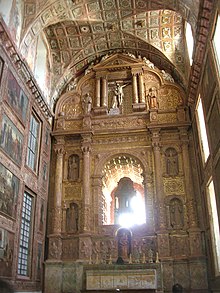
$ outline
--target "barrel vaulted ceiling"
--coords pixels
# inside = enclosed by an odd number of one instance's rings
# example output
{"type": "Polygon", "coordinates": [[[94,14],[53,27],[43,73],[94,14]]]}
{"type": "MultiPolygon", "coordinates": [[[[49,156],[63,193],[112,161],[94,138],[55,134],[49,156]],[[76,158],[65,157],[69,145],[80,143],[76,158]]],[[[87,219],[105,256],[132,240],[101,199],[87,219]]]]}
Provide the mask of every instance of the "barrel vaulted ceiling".
{"type": "Polygon", "coordinates": [[[71,78],[78,75],[92,63],[98,60],[109,52],[125,52],[133,54],[137,57],[140,55],[149,59],[159,67],[163,67],[171,73],[184,84],[187,80],[189,66],[185,38],[185,21],[190,23],[194,32],[196,31],[197,18],[199,7],[199,0],[167,0],[165,1],[157,0],[59,0],[61,1],[41,0],[35,1],[29,0],[24,0],[24,13],[23,26],[21,34],[21,50],[24,56],[28,51],[34,41],[40,34],[45,38],[49,52],[49,58],[51,81],[51,96],[55,96],[61,92],[71,78]]]}

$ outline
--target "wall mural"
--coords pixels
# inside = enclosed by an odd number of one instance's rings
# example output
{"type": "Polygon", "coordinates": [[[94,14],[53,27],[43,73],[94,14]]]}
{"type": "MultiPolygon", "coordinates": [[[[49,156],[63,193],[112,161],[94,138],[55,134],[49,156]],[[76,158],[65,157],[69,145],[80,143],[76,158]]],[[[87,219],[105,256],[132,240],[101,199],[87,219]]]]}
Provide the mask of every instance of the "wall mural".
{"type": "Polygon", "coordinates": [[[9,71],[8,75],[7,92],[6,99],[11,106],[16,112],[22,120],[24,123],[26,120],[28,103],[28,99],[27,97],[22,90],[19,85],[12,73],[9,71]]]}
{"type": "Polygon", "coordinates": [[[13,252],[14,242],[14,234],[6,230],[1,228],[0,231],[0,244],[1,242],[0,251],[0,264],[1,262],[0,269],[0,275],[6,277],[11,277],[12,275],[13,252]]]}
{"type": "Polygon", "coordinates": [[[19,184],[20,182],[18,178],[14,175],[0,163],[0,211],[5,213],[10,216],[15,217],[16,207],[17,203],[17,199],[19,188],[19,184]]]}
{"type": "Polygon", "coordinates": [[[22,155],[23,136],[20,132],[6,115],[3,115],[2,124],[1,134],[0,139],[0,145],[3,150],[19,165],[21,164],[22,156],[22,155]]]}

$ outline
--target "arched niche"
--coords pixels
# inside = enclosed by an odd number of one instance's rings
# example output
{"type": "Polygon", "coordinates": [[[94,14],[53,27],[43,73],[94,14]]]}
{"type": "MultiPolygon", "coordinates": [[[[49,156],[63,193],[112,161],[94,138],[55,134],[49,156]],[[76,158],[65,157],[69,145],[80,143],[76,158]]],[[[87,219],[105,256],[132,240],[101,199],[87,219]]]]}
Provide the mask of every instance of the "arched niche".
{"type": "Polygon", "coordinates": [[[62,95],[57,103],[55,110],[55,119],[63,118],[65,119],[69,119],[76,118],[82,114],[82,109],[81,98],[77,91],[73,90],[75,91],[70,91],[62,95]]]}
{"type": "Polygon", "coordinates": [[[143,167],[138,159],[126,154],[119,154],[104,163],[102,171],[102,198],[103,224],[106,225],[119,224],[124,226],[126,225],[130,226],[136,224],[141,224],[146,221],[145,200],[145,191],[143,183],[143,167]]]}

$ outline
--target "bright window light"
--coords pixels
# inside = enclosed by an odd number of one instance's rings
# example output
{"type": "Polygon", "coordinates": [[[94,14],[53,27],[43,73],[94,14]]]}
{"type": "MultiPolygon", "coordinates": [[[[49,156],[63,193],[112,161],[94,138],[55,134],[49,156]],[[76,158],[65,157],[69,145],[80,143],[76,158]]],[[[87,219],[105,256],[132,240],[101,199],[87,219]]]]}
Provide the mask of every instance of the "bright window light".
{"type": "Polygon", "coordinates": [[[197,107],[198,121],[199,125],[198,126],[201,146],[203,159],[204,159],[204,162],[206,162],[209,156],[210,152],[208,142],[206,129],[204,115],[201,99],[200,96],[198,102],[197,107]]]}
{"type": "Polygon", "coordinates": [[[46,98],[48,98],[48,105],[49,103],[48,92],[47,73],[48,75],[47,68],[47,49],[41,37],[39,37],[37,47],[37,51],[35,68],[34,73],[36,79],[40,87],[46,98]]]}
{"type": "Polygon", "coordinates": [[[140,225],[146,222],[145,209],[145,205],[143,201],[143,199],[140,193],[138,192],[136,192],[136,196],[134,196],[131,200],[130,204],[131,208],[132,211],[128,213],[122,213],[119,217],[119,224],[124,227],[130,227],[134,225],[140,225]]]}
{"type": "MultiPolygon", "coordinates": [[[[215,54],[218,67],[218,69],[219,69],[220,69],[220,16],[218,14],[218,16],[215,29],[213,37],[213,45],[215,54]]],[[[218,71],[220,75],[220,70],[219,70],[218,70],[218,71]]]]}
{"type": "Polygon", "coordinates": [[[216,199],[213,181],[212,180],[208,186],[208,190],[209,198],[208,200],[209,204],[209,212],[211,229],[213,246],[214,253],[215,259],[215,269],[217,274],[219,275],[220,273],[220,234],[219,225],[218,214],[217,210],[216,199]]]}
{"type": "Polygon", "coordinates": [[[191,25],[188,23],[186,23],[186,39],[188,52],[190,63],[191,66],[192,64],[193,59],[192,61],[193,52],[194,42],[192,31],[191,25]]]}
{"type": "Polygon", "coordinates": [[[4,20],[7,26],[8,25],[9,25],[10,18],[10,14],[12,6],[13,0],[3,0],[1,1],[0,2],[0,13],[4,20]]]}

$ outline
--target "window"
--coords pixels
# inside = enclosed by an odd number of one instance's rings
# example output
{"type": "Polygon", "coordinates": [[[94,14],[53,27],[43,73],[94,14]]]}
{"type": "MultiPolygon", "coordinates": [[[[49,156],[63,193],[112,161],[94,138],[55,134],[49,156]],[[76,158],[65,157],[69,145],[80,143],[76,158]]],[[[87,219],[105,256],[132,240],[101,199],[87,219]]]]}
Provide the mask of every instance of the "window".
{"type": "Polygon", "coordinates": [[[219,42],[220,36],[220,16],[218,15],[216,22],[216,24],[214,32],[212,41],[215,55],[218,68],[218,72],[220,73],[220,40],[219,42]]]}
{"type": "Polygon", "coordinates": [[[186,40],[188,52],[190,63],[191,66],[192,64],[193,59],[192,61],[193,52],[194,42],[192,31],[191,25],[188,23],[186,23],[186,40]]]}
{"type": "Polygon", "coordinates": [[[20,239],[19,247],[18,264],[18,274],[24,276],[29,276],[30,272],[29,264],[30,262],[30,251],[31,245],[32,225],[32,219],[33,201],[33,197],[26,192],[24,194],[21,222],[20,239]]]}
{"type": "Polygon", "coordinates": [[[36,172],[37,168],[38,151],[39,139],[40,122],[38,121],[34,115],[31,116],[29,135],[28,145],[27,154],[27,164],[32,170],[36,172]]]}
{"type": "Polygon", "coordinates": [[[198,129],[200,141],[201,150],[202,154],[202,158],[204,163],[206,162],[209,156],[210,152],[208,142],[206,129],[204,115],[202,104],[200,96],[199,97],[197,105],[197,115],[198,129]]]}
{"type": "Polygon", "coordinates": [[[217,208],[216,199],[213,181],[211,181],[208,186],[208,197],[209,213],[212,241],[214,255],[214,259],[216,275],[219,275],[220,273],[220,235],[219,224],[217,208]]]}

